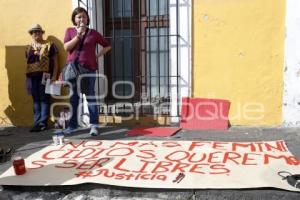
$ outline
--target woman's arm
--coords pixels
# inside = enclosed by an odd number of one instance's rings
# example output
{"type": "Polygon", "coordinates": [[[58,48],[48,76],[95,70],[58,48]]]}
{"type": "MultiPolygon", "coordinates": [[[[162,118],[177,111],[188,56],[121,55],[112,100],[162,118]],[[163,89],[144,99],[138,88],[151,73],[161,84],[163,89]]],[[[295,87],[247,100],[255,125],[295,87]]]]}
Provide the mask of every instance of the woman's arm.
{"type": "Polygon", "coordinates": [[[69,41],[65,43],[64,44],[64,49],[69,52],[70,51],[75,47],[80,40],[81,39],[79,35],[77,35],[69,41]]]}
{"type": "Polygon", "coordinates": [[[77,32],[77,35],[69,41],[64,44],[64,46],[65,50],[69,52],[70,51],[72,50],[83,37],[86,34],[87,28],[85,25],[81,24],[80,26],[75,27],[77,32]]]}
{"type": "Polygon", "coordinates": [[[111,46],[107,46],[109,47],[104,47],[96,56],[96,57],[100,57],[104,55],[109,51],[111,50],[111,46]]]}

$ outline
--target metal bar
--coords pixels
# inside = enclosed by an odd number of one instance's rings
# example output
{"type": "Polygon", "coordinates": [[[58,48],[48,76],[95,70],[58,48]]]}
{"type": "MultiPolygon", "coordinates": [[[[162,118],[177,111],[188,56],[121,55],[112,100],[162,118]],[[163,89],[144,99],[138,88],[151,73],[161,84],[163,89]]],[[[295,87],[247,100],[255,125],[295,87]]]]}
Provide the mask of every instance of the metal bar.
{"type": "MultiPolygon", "coordinates": [[[[115,28],[115,20],[114,5],[115,7],[114,2],[116,0],[111,0],[111,9],[112,8],[111,10],[112,14],[111,12],[112,16],[112,26],[113,32],[112,30],[113,38],[113,56],[111,57],[113,65],[113,73],[111,75],[113,80],[111,81],[114,82],[115,80],[115,79],[114,75],[116,70],[115,66],[115,62],[114,60],[116,53],[115,54],[116,48],[115,49],[116,43],[115,28]]],[[[109,1],[110,1],[110,0],[107,0],[109,1]]]]}
{"type": "MultiPolygon", "coordinates": [[[[140,2],[140,13],[139,20],[140,18],[139,27],[140,35],[143,39],[144,46],[145,52],[143,52],[143,59],[141,59],[141,62],[144,61],[143,65],[140,66],[143,66],[139,69],[141,69],[141,74],[147,74],[147,39],[144,35],[147,35],[145,28],[145,23],[147,23],[143,21],[143,27],[142,26],[142,19],[141,21],[142,13],[146,16],[145,20],[146,18],[147,20],[147,14],[146,7],[147,1],[145,0],[140,0],[138,1],[143,1],[143,3],[140,2]],[[146,9],[141,12],[142,5],[143,7],[143,9],[146,9]],[[141,29],[143,28],[143,30],[141,29]],[[142,35],[143,34],[143,37],[142,35]]],[[[142,92],[148,96],[147,94],[148,90],[147,85],[147,80],[146,76],[144,80],[143,78],[142,80],[144,84],[141,88],[142,92]]],[[[141,106],[141,113],[142,115],[144,114],[144,110],[141,106]]],[[[142,103],[142,99],[141,97],[141,101],[142,103]]],[[[142,48],[141,44],[140,45],[142,48]]]]}
{"type": "MultiPolygon", "coordinates": [[[[148,28],[148,35],[151,35],[150,26],[151,11],[150,6],[150,0],[148,0],[148,15],[150,16],[147,16],[147,21],[148,25],[147,30],[148,28]]],[[[150,103],[152,100],[152,80],[150,77],[149,84],[149,89],[150,87],[149,91],[150,89],[149,93],[150,103]]],[[[151,53],[148,53],[149,57],[148,55],[149,59],[149,72],[151,78],[151,53]]],[[[148,38],[149,44],[149,49],[148,49],[150,52],[151,48],[151,41],[150,37],[148,38]]]]}
{"type": "MultiPolygon", "coordinates": [[[[125,74],[125,50],[124,52],[125,48],[124,50],[125,43],[124,39],[121,40],[122,44],[122,66],[123,64],[122,71],[122,80],[124,80],[125,74]]],[[[125,35],[124,34],[124,23],[123,25],[124,21],[123,23],[124,9],[124,0],[122,0],[121,3],[121,36],[125,35]]],[[[125,97],[125,85],[122,86],[123,94],[125,97]]]]}
{"type": "MultiPolygon", "coordinates": [[[[95,18],[95,27],[97,31],[99,31],[98,28],[98,8],[97,10],[98,5],[97,2],[99,1],[95,0],[94,0],[95,8],[95,16],[94,14],[95,18]]],[[[99,52],[99,49],[97,44],[97,52],[99,52]]]]}
{"type": "MultiPolygon", "coordinates": [[[[138,12],[139,30],[138,37],[141,37],[141,14],[142,16],[141,11],[141,5],[142,7],[141,2],[143,0],[138,0],[139,12],[138,12]]],[[[141,48],[141,45],[140,46],[141,48]]]]}
{"type": "MultiPolygon", "coordinates": [[[[176,34],[179,35],[179,5],[178,0],[176,0],[176,34]]],[[[177,52],[177,58],[176,56],[177,62],[177,68],[176,73],[178,76],[179,72],[179,37],[177,36],[177,50],[176,54],[177,52]]],[[[179,101],[180,103],[179,96],[179,79],[177,76],[177,116],[179,116],[179,101]]]]}
{"type": "MultiPolygon", "coordinates": [[[[106,37],[106,39],[109,34],[106,33],[106,24],[107,24],[106,20],[107,20],[106,16],[108,16],[109,19],[109,11],[107,14],[106,4],[106,0],[102,0],[102,8],[103,12],[102,12],[103,28],[103,33],[104,33],[106,37]]],[[[107,114],[108,112],[108,97],[106,96],[104,100],[105,101],[106,109],[107,114]]],[[[104,66],[103,72],[104,70],[104,74],[107,74],[107,70],[104,66]]],[[[107,64],[105,63],[110,61],[104,60],[104,64],[107,64]]],[[[103,112],[105,111],[103,108],[103,112]]],[[[112,40],[111,41],[112,43],[112,40]]]]}
{"type": "MultiPolygon", "coordinates": [[[[159,102],[158,102],[159,104],[160,105],[161,93],[161,92],[160,88],[161,90],[160,77],[161,79],[160,74],[160,29],[159,24],[160,26],[159,16],[160,18],[159,0],[156,1],[157,5],[157,19],[156,23],[157,29],[156,28],[157,32],[157,54],[156,52],[157,58],[157,64],[158,80],[158,96],[159,102]]],[[[161,107],[159,105],[159,108],[161,107]]]]}
{"type": "Polygon", "coordinates": [[[89,13],[89,0],[86,0],[86,5],[88,13],[89,13]]]}
{"type": "MultiPolygon", "coordinates": [[[[94,13],[95,19],[95,28],[98,32],[99,31],[98,28],[98,13],[97,6],[98,8],[97,1],[98,0],[94,0],[95,10],[95,15],[94,13]]],[[[99,95],[100,93],[100,88],[101,82],[100,84],[100,79],[98,76],[97,79],[98,87],[97,85],[98,93],[99,95]]],[[[98,67],[97,71],[97,75],[100,74],[99,68],[100,64],[98,62],[98,58],[97,61],[98,67]]],[[[99,47],[97,44],[97,48],[96,50],[98,54],[99,51],[99,47]]],[[[99,113],[100,110],[100,106],[97,106],[98,110],[99,113]]],[[[100,100],[95,100],[98,101],[100,100]]]]}
{"type": "MultiPolygon", "coordinates": [[[[133,35],[131,36],[117,36],[120,38],[125,38],[134,37],[132,38],[137,37],[135,38],[142,37],[158,37],[155,35],[133,35]]],[[[180,37],[180,35],[175,34],[171,35],[173,34],[163,34],[165,35],[161,35],[159,36],[170,37],[168,36],[178,37],[176,36],[180,37]]],[[[108,38],[113,38],[111,37],[107,36],[109,37],[105,37],[108,38]]]]}
{"type": "MultiPolygon", "coordinates": [[[[170,94],[170,68],[169,64],[170,66],[169,60],[170,50],[169,46],[170,40],[169,42],[170,38],[169,36],[167,38],[167,65],[166,63],[167,67],[167,77],[168,75],[167,82],[167,89],[168,87],[167,95],[169,99],[171,99],[170,94]]],[[[169,13],[169,0],[167,0],[167,19],[170,20],[169,13]]],[[[170,31],[170,30],[169,26],[167,30],[168,35],[169,35],[170,31]]],[[[170,104],[168,104],[168,110],[170,114],[170,104]]],[[[170,24],[170,22],[167,23],[170,24]]]]}
{"type": "MultiPolygon", "coordinates": [[[[165,75],[167,76],[159,76],[161,77],[181,77],[179,75],[177,76],[169,76],[165,75]]],[[[134,76],[137,77],[151,77],[149,76],[144,76],[140,75],[142,76],[134,76]]],[[[158,77],[158,76],[150,76],[153,78],[158,77]]],[[[124,77],[122,76],[115,76],[118,77],[124,77]]],[[[130,76],[124,76],[127,77],[132,77],[130,76]]]]}
{"type": "MultiPolygon", "coordinates": [[[[138,2],[138,17],[137,15],[138,23],[138,32],[139,38],[137,39],[139,46],[139,55],[138,59],[139,61],[138,72],[142,73],[141,66],[142,68],[142,61],[140,51],[141,53],[142,46],[141,41],[142,41],[140,36],[141,34],[141,0],[137,0],[138,2]]],[[[143,93],[142,91],[143,86],[142,84],[143,80],[141,79],[139,80],[141,84],[140,83],[139,92],[139,100],[141,103],[142,98],[141,98],[143,93]]],[[[136,112],[141,112],[139,111],[138,111],[136,112]]]]}
{"type": "MultiPolygon", "coordinates": [[[[105,5],[106,7],[105,0],[102,0],[102,20],[103,24],[102,22],[103,36],[104,34],[105,38],[107,38],[106,29],[106,22],[105,11],[106,13],[105,8],[106,8],[105,5]]],[[[98,0],[94,0],[96,1],[98,0]]]]}
{"type": "Polygon", "coordinates": [[[88,0],[86,1],[86,3],[82,1],[84,0],[78,0],[78,7],[83,7],[79,4],[85,5],[83,6],[86,6],[87,9],[88,7],[87,3],[88,4],[88,2],[87,2],[88,0]]]}
{"type": "Polygon", "coordinates": [[[95,25],[97,32],[98,30],[98,13],[97,6],[98,8],[97,1],[98,0],[94,0],[95,8],[95,21],[96,27],[95,25]]]}
{"type": "MultiPolygon", "coordinates": [[[[131,39],[130,38],[131,47],[130,52],[131,50],[131,66],[130,66],[132,78],[131,77],[130,81],[133,82],[134,72],[134,47],[133,49],[134,42],[132,38],[130,37],[131,39]]],[[[131,3],[130,8],[131,8],[130,13],[130,35],[131,37],[132,35],[133,30],[132,25],[132,18],[134,18],[135,12],[134,14],[133,0],[130,0],[130,5],[131,3]]],[[[131,101],[133,105],[134,98],[135,97],[131,98],[131,101]]],[[[133,92],[135,92],[134,90],[133,92]]]]}

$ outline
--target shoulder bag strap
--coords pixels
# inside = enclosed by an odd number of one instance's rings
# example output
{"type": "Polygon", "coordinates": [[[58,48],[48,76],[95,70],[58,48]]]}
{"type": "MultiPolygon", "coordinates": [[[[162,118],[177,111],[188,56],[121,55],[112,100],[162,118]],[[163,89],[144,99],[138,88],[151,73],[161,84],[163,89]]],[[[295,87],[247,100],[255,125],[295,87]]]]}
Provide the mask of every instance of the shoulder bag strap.
{"type": "Polygon", "coordinates": [[[74,60],[78,61],[80,54],[80,53],[83,48],[84,42],[86,37],[89,32],[89,29],[87,29],[86,32],[81,40],[79,47],[77,51],[76,59],[74,60]]]}

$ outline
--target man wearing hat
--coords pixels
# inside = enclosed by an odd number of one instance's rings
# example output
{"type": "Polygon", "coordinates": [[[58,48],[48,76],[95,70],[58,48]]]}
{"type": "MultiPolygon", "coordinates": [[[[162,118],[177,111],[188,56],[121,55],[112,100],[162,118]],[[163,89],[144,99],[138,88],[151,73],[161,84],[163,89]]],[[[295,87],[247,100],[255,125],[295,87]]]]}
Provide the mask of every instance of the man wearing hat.
{"type": "Polygon", "coordinates": [[[27,46],[26,53],[27,64],[26,71],[26,84],[28,93],[32,95],[33,101],[33,105],[34,121],[33,126],[30,131],[33,132],[38,132],[47,129],[48,123],[49,114],[50,106],[50,95],[45,93],[45,82],[48,77],[53,81],[57,80],[58,69],[57,56],[58,52],[56,47],[53,43],[43,39],[43,35],[45,32],[42,27],[38,24],[31,27],[28,31],[32,38],[31,44],[27,46]]]}

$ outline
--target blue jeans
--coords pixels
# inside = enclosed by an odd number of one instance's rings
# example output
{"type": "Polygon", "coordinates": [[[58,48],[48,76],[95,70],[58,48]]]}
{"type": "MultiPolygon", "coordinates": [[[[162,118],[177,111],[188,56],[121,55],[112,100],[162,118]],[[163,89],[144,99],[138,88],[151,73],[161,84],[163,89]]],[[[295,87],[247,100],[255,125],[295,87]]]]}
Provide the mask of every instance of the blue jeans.
{"type": "MultiPolygon", "coordinates": [[[[96,126],[99,122],[99,117],[98,108],[96,104],[97,102],[95,98],[95,88],[94,90],[96,77],[86,77],[82,79],[81,78],[81,83],[80,92],[86,95],[87,97],[89,114],[90,116],[90,124],[96,124],[96,126]]],[[[74,128],[78,127],[78,114],[79,98],[77,86],[77,79],[71,81],[72,88],[72,93],[70,99],[70,103],[73,111],[71,116],[69,126],[70,124],[70,128],[74,128]]],[[[93,71],[92,71],[87,74],[91,75],[93,75],[97,74],[93,71]]]]}
{"type": "Polygon", "coordinates": [[[40,125],[42,124],[46,126],[47,126],[49,116],[50,102],[50,95],[45,93],[45,85],[41,84],[42,78],[41,76],[37,76],[35,77],[31,77],[31,92],[33,100],[34,123],[34,126],[40,125]]]}

